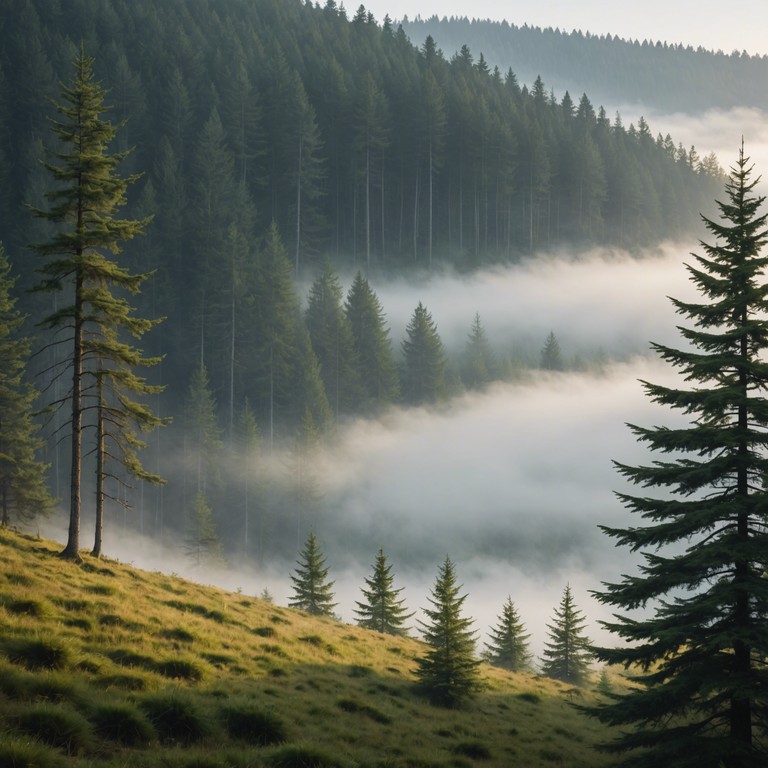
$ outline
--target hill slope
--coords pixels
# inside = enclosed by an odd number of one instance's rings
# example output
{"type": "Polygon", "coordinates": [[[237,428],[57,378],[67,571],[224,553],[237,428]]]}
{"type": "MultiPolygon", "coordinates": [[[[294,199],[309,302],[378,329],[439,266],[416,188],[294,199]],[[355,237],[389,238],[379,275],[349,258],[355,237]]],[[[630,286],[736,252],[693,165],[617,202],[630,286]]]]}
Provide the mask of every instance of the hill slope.
{"type": "Polygon", "coordinates": [[[503,71],[511,67],[522,82],[532,83],[538,75],[559,94],[569,89],[574,97],[585,91],[593,98],[602,100],[606,107],[635,103],[662,111],[695,113],[707,109],[741,107],[768,108],[765,90],[754,85],[768,80],[768,57],[738,52],[714,52],[688,46],[649,41],[625,40],[609,35],[599,36],[579,31],[567,32],[558,29],[523,26],[488,20],[434,17],[403,20],[402,27],[414,43],[419,46],[430,34],[448,58],[467,45],[476,56],[482,53],[490,66],[497,66],[503,71]]]}
{"type": "Polygon", "coordinates": [[[552,765],[593,768],[609,763],[593,746],[608,736],[602,726],[578,713],[569,702],[593,698],[591,691],[574,691],[552,680],[483,667],[486,688],[464,711],[433,708],[414,692],[414,661],[425,649],[417,640],[391,637],[283,608],[264,601],[110,561],[87,560],[81,567],[58,559],[56,544],[3,529],[0,533],[0,765],[173,767],[224,768],[359,766],[404,767],[552,765]]]}

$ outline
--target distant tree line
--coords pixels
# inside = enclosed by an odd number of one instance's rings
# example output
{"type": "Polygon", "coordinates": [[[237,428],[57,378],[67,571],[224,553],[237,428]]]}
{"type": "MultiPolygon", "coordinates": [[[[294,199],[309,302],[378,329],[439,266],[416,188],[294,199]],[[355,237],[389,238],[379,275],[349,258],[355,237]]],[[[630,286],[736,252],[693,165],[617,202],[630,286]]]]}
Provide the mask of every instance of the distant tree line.
{"type": "Polygon", "coordinates": [[[490,67],[497,66],[503,71],[512,68],[521,78],[533,80],[537,75],[554,84],[558,92],[578,88],[615,104],[635,104],[672,113],[681,111],[695,113],[710,109],[725,109],[740,107],[768,108],[768,98],[764,90],[753,86],[768,79],[768,56],[741,51],[714,51],[670,41],[625,39],[609,34],[592,34],[587,30],[571,31],[464,17],[403,18],[401,23],[406,34],[417,44],[430,35],[449,57],[460,50],[463,45],[483,54],[490,67]]]}

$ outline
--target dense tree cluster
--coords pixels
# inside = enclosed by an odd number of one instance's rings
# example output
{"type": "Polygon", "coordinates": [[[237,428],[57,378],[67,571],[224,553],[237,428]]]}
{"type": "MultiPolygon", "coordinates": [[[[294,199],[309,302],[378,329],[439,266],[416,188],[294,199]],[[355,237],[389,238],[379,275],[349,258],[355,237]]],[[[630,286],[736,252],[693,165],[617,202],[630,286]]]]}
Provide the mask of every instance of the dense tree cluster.
{"type": "MultiPolygon", "coordinates": [[[[528,88],[511,72],[493,71],[467,48],[447,59],[429,37],[418,48],[386,19],[379,25],[362,7],[351,17],[332,0],[322,7],[297,0],[201,0],[185,5],[117,0],[49,5],[37,0],[8,0],[0,29],[0,227],[24,297],[22,312],[58,318],[57,298],[43,294],[26,297],[22,289],[35,283],[34,260],[23,257],[26,244],[54,242],[56,221],[33,216],[23,203],[41,207],[54,182],[38,161],[47,145],[60,150],[48,128],[49,98],[57,99],[57,82],[80,45],[95,58],[95,85],[108,94],[111,140],[105,162],[119,163],[125,179],[135,179],[124,215],[144,237],[122,241],[121,268],[137,288],[142,275],[155,273],[135,301],[138,318],[167,317],[143,342],[148,356],[133,350],[132,366],[158,363],[141,386],[154,411],[199,434],[182,442],[197,482],[186,481],[179,509],[192,510],[194,495],[201,489],[213,510],[241,508],[221,498],[227,481],[205,466],[214,457],[184,403],[203,370],[220,434],[232,438],[247,406],[266,450],[313,430],[321,434],[345,416],[375,413],[393,402],[425,405],[463,388],[478,388],[509,371],[508,361],[494,357],[478,315],[461,360],[449,360],[428,307],[418,304],[404,339],[390,339],[383,309],[372,287],[378,274],[451,264],[469,267],[563,244],[619,243],[634,246],[681,232],[710,198],[720,170],[690,162],[654,141],[644,120],[628,129],[583,98],[555,100],[539,77],[528,88]],[[350,268],[358,274],[345,297],[339,275],[350,268]],[[305,303],[295,278],[314,282],[305,303]],[[165,397],[150,388],[163,383],[165,397]]],[[[164,437],[157,437],[145,480],[168,474],[162,464],[164,437]]],[[[157,490],[155,521],[160,530],[167,518],[157,490]]],[[[220,528],[225,540],[240,536],[232,520],[220,528]]],[[[119,374],[111,368],[98,380],[114,388],[119,374]]],[[[127,405],[137,398],[122,379],[120,396],[127,405]]],[[[131,443],[123,441],[126,461],[138,471],[131,443]]],[[[124,316],[122,331],[139,331],[139,323],[124,316]]],[[[297,476],[308,481],[297,444],[297,476]]],[[[278,530],[261,526],[260,542],[278,530]]]]}
{"type": "Polygon", "coordinates": [[[537,75],[557,84],[559,91],[576,88],[595,94],[616,104],[637,103],[656,110],[696,112],[716,108],[726,109],[741,106],[767,109],[766,93],[752,85],[768,78],[768,56],[751,55],[744,51],[710,51],[671,41],[625,40],[611,34],[597,35],[579,30],[570,31],[463,17],[431,17],[427,18],[402,19],[402,27],[412,40],[420,41],[431,35],[449,56],[465,45],[483,54],[490,66],[497,66],[503,71],[511,67],[520,77],[533,80],[537,75]]]}

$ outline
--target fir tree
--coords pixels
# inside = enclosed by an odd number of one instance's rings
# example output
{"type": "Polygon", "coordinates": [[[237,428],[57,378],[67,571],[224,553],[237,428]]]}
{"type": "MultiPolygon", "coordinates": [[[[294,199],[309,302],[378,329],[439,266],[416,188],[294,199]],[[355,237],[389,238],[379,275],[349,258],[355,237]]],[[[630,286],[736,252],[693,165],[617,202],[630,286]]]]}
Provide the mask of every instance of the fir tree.
{"type": "Polygon", "coordinates": [[[216,413],[216,403],[210,388],[208,373],[203,365],[194,370],[188,389],[184,406],[184,422],[187,429],[186,441],[187,449],[186,453],[196,477],[196,491],[205,493],[210,485],[219,481],[219,460],[223,445],[216,413]]]}
{"type": "Polygon", "coordinates": [[[490,642],[486,644],[487,651],[484,655],[487,661],[493,665],[514,671],[519,671],[529,669],[531,660],[528,641],[530,637],[520,619],[510,596],[504,605],[496,627],[490,630],[490,642]]]}
{"type": "Polygon", "coordinates": [[[45,318],[42,325],[51,329],[67,329],[72,346],[69,361],[72,378],[68,399],[71,409],[71,460],[68,540],[62,556],[79,559],[81,501],[81,474],[83,439],[83,418],[87,388],[87,361],[111,359],[119,363],[122,348],[109,345],[102,331],[115,326],[132,332],[134,328],[146,328],[153,323],[134,319],[125,299],[114,294],[113,290],[137,292],[148,275],[132,275],[106,256],[120,252],[121,243],[141,233],[147,222],[116,218],[117,211],[126,203],[126,187],[137,177],[121,178],[115,170],[126,153],[108,153],[107,148],[119,128],[103,119],[105,91],[93,78],[93,61],[81,50],[73,61],[74,74],[71,84],[62,89],[63,102],[56,107],[60,119],[53,121],[53,130],[62,147],[45,166],[59,186],[46,196],[51,203],[49,210],[36,210],[36,215],[60,227],[48,241],[34,246],[41,255],[50,259],[40,270],[42,278],[37,290],[61,293],[67,285],[70,302],[45,318]]]}
{"type": "Polygon", "coordinates": [[[679,328],[685,342],[683,349],[653,344],[661,358],[676,368],[690,385],[678,388],[642,382],[651,400],[690,415],[691,424],[677,428],[630,426],[639,440],[669,457],[638,468],[617,463],[618,471],[639,487],[665,489],[676,497],[618,494],[626,507],[646,520],[645,525],[602,529],[621,545],[644,555],[638,573],[606,585],[597,598],[616,609],[631,610],[647,604],[655,606],[652,615],[639,618],[619,615],[605,626],[625,640],[618,648],[597,648],[598,659],[640,671],[632,677],[639,684],[617,701],[595,711],[607,723],[633,726],[607,748],[619,752],[631,751],[625,765],[704,766],[738,768],[768,764],[768,671],[764,662],[768,655],[768,526],[766,522],[768,447],[768,363],[764,362],[768,345],[768,284],[764,278],[768,257],[760,253],[768,241],[768,215],[760,212],[765,198],[754,193],[757,184],[742,146],[725,186],[725,201],[718,201],[719,221],[702,218],[716,244],[700,243],[704,251],[687,269],[702,298],[699,302],[673,300],[674,308],[692,324],[679,328]]]}
{"type": "Polygon", "coordinates": [[[337,416],[354,410],[360,399],[360,390],[354,358],[352,335],[349,321],[342,308],[342,289],[338,277],[327,259],[321,273],[310,288],[306,318],[306,322],[313,350],[319,363],[321,376],[330,405],[337,416]]]}
{"type": "Polygon", "coordinates": [[[37,434],[39,427],[32,419],[32,407],[37,397],[35,389],[24,381],[30,350],[29,341],[18,333],[25,319],[16,308],[16,299],[11,295],[16,278],[12,277],[2,244],[0,244],[0,525],[6,527],[13,517],[20,520],[26,520],[48,511],[52,502],[49,496],[45,480],[46,465],[36,459],[36,455],[44,444],[37,434]]]}
{"type": "Polygon", "coordinates": [[[476,313],[465,347],[462,369],[462,378],[465,386],[471,389],[478,389],[488,384],[494,376],[496,367],[494,356],[478,313],[476,313]]]}
{"type": "Polygon", "coordinates": [[[379,299],[371,288],[367,279],[358,271],[349,290],[345,305],[345,313],[350,326],[352,340],[353,360],[357,367],[358,376],[363,392],[363,407],[377,410],[396,400],[399,393],[399,382],[389,332],[385,324],[384,312],[379,299]]]}
{"type": "Polygon", "coordinates": [[[406,336],[402,343],[404,362],[402,381],[403,398],[410,404],[419,405],[433,402],[445,395],[445,366],[446,362],[444,348],[431,315],[420,301],[406,329],[406,336]]]}
{"type": "Polygon", "coordinates": [[[334,595],[333,591],[334,581],[328,581],[329,568],[325,566],[325,561],[314,533],[310,533],[300,554],[295,574],[290,576],[293,583],[294,596],[289,602],[290,606],[317,616],[333,616],[333,609],[337,606],[333,601],[334,595]]]}
{"type": "Polygon", "coordinates": [[[560,346],[554,332],[550,331],[544,346],[541,351],[540,367],[545,370],[554,371],[562,371],[564,366],[560,346]]]}
{"type": "Polygon", "coordinates": [[[461,585],[457,585],[454,564],[447,556],[440,569],[429,600],[432,606],[423,610],[429,622],[420,622],[425,640],[429,647],[426,655],[418,659],[416,673],[420,688],[433,704],[449,707],[459,706],[479,688],[478,660],[474,656],[474,633],[470,628],[473,621],[460,615],[467,595],[460,595],[461,585]]]}
{"type": "Polygon", "coordinates": [[[364,601],[355,603],[358,607],[355,611],[358,617],[357,624],[368,629],[372,629],[382,633],[394,635],[407,635],[407,628],[403,626],[406,621],[414,615],[407,612],[403,599],[398,599],[403,588],[394,589],[393,585],[394,579],[384,551],[380,548],[375,561],[371,577],[365,579],[366,588],[362,589],[364,601]]]}
{"type": "Polygon", "coordinates": [[[583,614],[575,605],[569,584],[567,585],[560,603],[554,612],[552,623],[547,625],[549,641],[545,641],[541,667],[544,675],[575,685],[580,685],[585,682],[591,657],[589,640],[584,634],[586,620],[583,614]]]}
{"type": "Polygon", "coordinates": [[[217,534],[212,510],[203,491],[198,491],[195,496],[194,503],[189,517],[185,542],[186,554],[199,566],[207,562],[221,562],[221,545],[217,534]]]}

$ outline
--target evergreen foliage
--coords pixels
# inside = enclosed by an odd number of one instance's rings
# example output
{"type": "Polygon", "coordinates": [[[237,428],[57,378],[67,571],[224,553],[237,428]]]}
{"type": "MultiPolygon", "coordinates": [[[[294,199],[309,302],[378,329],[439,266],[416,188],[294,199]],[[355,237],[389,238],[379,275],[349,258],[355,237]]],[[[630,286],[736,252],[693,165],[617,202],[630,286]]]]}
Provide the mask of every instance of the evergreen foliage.
{"type": "Polygon", "coordinates": [[[362,389],[363,409],[379,410],[396,400],[399,394],[399,380],[390,337],[381,303],[365,277],[358,270],[348,292],[345,304],[345,312],[350,328],[352,339],[353,360],[362,389]]]}
{"type": "Polygon", "coordinates": [[[511,68],[525,81],[532,80],[539,74],[547,81],[557,82],[560,89],[569,88],[601,93],[611,103],[638,103],[661,113],[680,112],[695,114],[713,108],[726,109],[741,106],[765,109],[768,105],[765,94],[750,85],[765,78],[768,71],[768,60],[765,55],[736,51],[708,50],[672,41],[624,39],[612,34],[592,34],[588,31],[563,29],[467,17],[434,15],[430,17],[403,18],[402,26],[412,40],[437,39],[448,57],[465,45],[474,50],[481,50],[490,66],[498,66],[501,72],[511,68]]]}
{"type": "Polygon", "coordinates": [[[406,329],[406,335],[401,344],[404,358],[401,380],[403,398],[407,404],[419,405],[432,403],[445,396],[446,391],[445,376],[445,366],[446,362],[444,348],[435,323],[427,309],[419,302],[406,329]]]}
{"type": "Polygon", "coordinates": [[[462,380],[465,386],[470,389],[479,389],[489,383],[495,376],[497,367],[495,357],[482,324],[479,313],[476,313],[466,342],[462,364],[462,380]]]}
{"type": "Polygon", "coordinates": [[[440,569],[429,599],[432,607],[423,609],[428,621],[419,623],[429,649],[424,656],[418,659],[416,674],[420,688],[432,703],[440,706],[455,707],[462,705],[478,688],[480,683],[478,669],[479,661],[474,657],[475,634],[470,628],[474,620],[462,616],[462,609],[467,595],[460,595],[461,586],[456,583],[455,566],[447,556],[440,569]]]}
{"type": "Polygon", "coordinates": [[[520,619],[511,597],[508,597],[498,618],[498,624],[490,630],[490,642],[486,644],[487,651],[484,655],[485,659],[494,665],[514,671],[529,670],[531,661],[531,655],[528,642],[530,635],[526,633],[524,625],[520,619]]]}
{"type": "Polygon", "coordinates": [[[394,577],[391,572],[392,566],[388,562],[384,552],[381,548],[377,554],[371,577],[364,580],[367,588],[362,588],[364,601],[357,601],[355,612],[358,617],[357,622],[360,626],[386,634],[403,635],[407,634],[407,628],[403,624],[414,615],[404,607],[404,599],[399,599],[399,595],[403,588],[394,589],[394,577]]]}
{"type": "Polygon", "coordinates": [[[328,400],[336,416],[353,412],[359,404],[360,392],[354,355],[351,327],[342,306],[342,288],[338,278],[329,261],[326,261],[320,274],[310,288],[305,319],[312,347],[319,364],[321,377],[328,400]]]}
{"type": "Polygon", "coordinates": [[[300,554],[295,573],[290,576],[293,586],[294,596],[289,602],[290,606],[307,612],[312,615],[333,616],[333,609],[337,606],[333,601],[334,595],[333,591],[334,581],[328,581],[329,568],[325,566],[325,561],[314,533],[310,533],[300,554]]]}
{"type": "Polygon", "coordinates": [[[725,188],[719,220],[703,218],[715,244],[700,242],[704,251],[687,270],[702,299],[695,301],[672,300],[677,312],[690,322],[679,329],[686,344],[682,350],[654,343],[658,356],[678,370],[688,386],[673,387],[642,382],[651,400],[690,416],[690,424],[676,428],[629,426],[638,439],[668,457],[640,467],[616,463],[618,471],[638,486],[669,492],[658,496],[618,494],[624,505],[644,520],[642,526],[602,528],[618,544],[644,556],[638,572],[606,585],[596,596],[607,605],[626,611],[651,604],[653,613],[639,618],[622,614],[604,625],[625,641],[619,648],[597,648],[598,659],[632,668],[638,687],[616,702],[595,711],[604,722],[635,726],[607,748],[629,754],[626,765],[723,766],[730,768],[763,765],[768,759],[766,720],[768,713],[768,607],[766,499],[768,404],[768,364],[764,361],[768,340],[768,284],[765,280],[768,216],[760,211],[765,198],[755,193],[757,183],[742,146],[725,188]]]}
{"type": "Polygon", "coordinates": [[[188,389],[184,407],[185,415],[187,457],[196,478],[195,487],[197,492],[206,492],[219,481],[220,475],[219,464],[220,454],[223,444],[216,414],[216,403],[210,388],[207,370],[202,364],[193,373],[188,389]]]}
{"type": "Polygon", "coordinates": [[[541,666],[543,674],[570,684],[581,685],[586,681],[590,661],[592,657],[589,641],[583,632],[586,622],[584,615],[575,605],[570,587],[566,585],[559,605],[554,611],[552,623],[547,625],[549,641],[545,641],[541,666]]]}
{"type": "Polygon", "coordinates": [[[184,544],[186,553],[194,562],[198,566],[208,563],[213,563],[221,561],[221,544],[216,531],[216,527],[212,510],[204,492],[200,489],[195,495],[194,502],[189,515],[186,538],[184,544]]]}
{"type": "Polygon", "coordinates": [[[6,526],[14,519],[23,521],[48,512],[52,503],[47,488],[45,474],[47,467],[37,458],[45,442],[38,436],[39,426],[33,420],[32,408],[39,394],[25,379],[30,351],[29,341],[20,332],[25,319],[16,308],[16,300],[12,293],[16,279],[12,275],[2,244],[0,244],[0,525],[6,526]]]}
{"type": "Polygon", "coordinates": [[[560,345],[553,331],[550,332],[541,351],[540,360],[540,366],[543,370],[556,371],[561,371],[564,367],[560,345]]]}
{"type": "MultiPolygon", "coordinates": [[[[292,280],[330,257],[336,270],[364,267],[365,278],[410,269],[464,268],[511,259],[562,244],[639,246],[684,233],[719,185],[717,164],[653,141],[646,123],[641,130],[611,122],[583,96],[556,103],[542,79],[521,88],[520,73],[493,70],[487,50],[476,59],[468,46],[457,56],[444,55],[431,39],[417,46],[392,22],[378,25],[368,12],[349,15],[336,3],[322,7],[298,0],[231,0],[178,7],[153,0],[63,4],[53,12],[43,0],[7,0],[5,16],[16,23],[0,25],[0,186],[19,194],[0,194],[0,230],[13,257],[27,240],[46,241],[50,222],[31,218],[20,202],[39,200],[52,184],[38,164],[47,100],[56,82],[54,71],[81,41],[104,53],[95,64],[121,124],[113,142],[118,155],[137,147],[124,161],[127,172],[147,169],[130,214],[137,221],[153,213],[157,217],[141,246],[125,242],[125,263],[141,273],[157,271],[150,288],[137,297],[137,315],[155,318],[158,307],[169,319],[145,340],[149,360],[169,352],[161,374],[177,417],[192,371],[203,361],[228,434],[232,434],[236,405],[248,396],[268,443],[289,437],[303,417],[308,397],[318,426],[332,416],[319,385],[328,381],[311,359],[292,280]]],[[[357,361],[366,392],[357,410],[375,409],[394,399],[394,379],[357,361]]],[[[14,266],[24,288],[32,282],[27,262],[19,257],[14,266]]],[[[22,311],[32,314],[31,299],[24,297],[22,311]]],[[[337,412],[334,393],[324,395],[337,412]]]]}
{"type": "MultiPolygon", "coordinates": [[[[126,188],[136,177],[121,178],[116,169],[126,153],[108,153],[108,146],[117,133],[117,127],[103,119],[105,90],[94,78],[94,62],[81,50],[72,62],[74,74],[70,85],[62,87],[62,101],[56,108],[60,118],[52,122],[53,130],[62,147],[45,166],[58,186],[46,195],[51,205],[47,210],[37,209],[35,214],[58,227],[50,239],[33,247],[48,260],[39,270],[42,277],[37,289],[62,294],[67,287],[66,304],[47,316],[42,323],[48,329],[65,329],[71,348],[68,358],[71,386],[67,399],[71,409],[70,513],[67,543],[62,555],[79,559],[83,438],[83,417],[89,392],[87,365],[96,365],[96,379],[121,385],[114,404],[110,406],[113,439],[122,440],[124,460],[130,471],[141,472],[132,444],[135,435],[130,424],[135,420],[149,426],[154,420],[149,410],[121,395],[128,391],[139,393],[145,388],[131,371],[133,365],[149,362],[138,351],[118,340],[117,331],[140,335],[155,323],[132,316],[132,308],[118,292],[137,293],[147,274],[133,275],[105,255],[120,253],[121,243],[141,233],[147,221],[117,218],[117,211],[126,204],[126,188]],[[102,371],[105,360],[115,364],[108,374],[102,371]]],[[[102,419],[104,406],[99,390],[97,408],[102,419]]]]}

